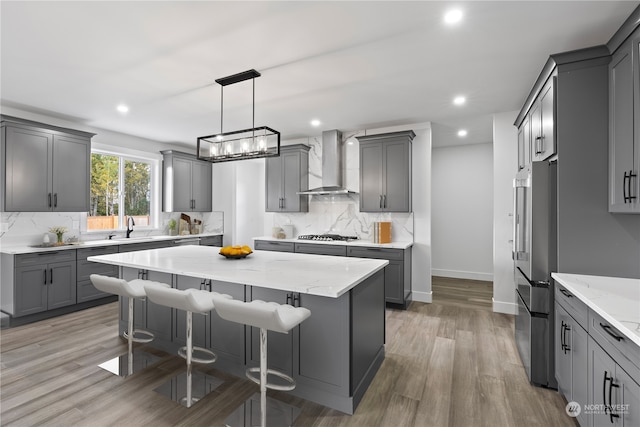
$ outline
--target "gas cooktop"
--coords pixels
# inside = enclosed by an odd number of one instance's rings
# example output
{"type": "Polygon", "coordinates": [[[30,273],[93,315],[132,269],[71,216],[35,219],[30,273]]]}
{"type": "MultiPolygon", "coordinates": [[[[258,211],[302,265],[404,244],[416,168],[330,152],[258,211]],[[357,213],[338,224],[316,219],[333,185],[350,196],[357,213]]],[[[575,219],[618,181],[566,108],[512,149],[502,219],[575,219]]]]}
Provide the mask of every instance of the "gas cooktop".
{"type": "Polygon", "coordinates": [[[358,240],[358,236],[344,236],[336,234],[310,234],[308,235],[302,235],[298,236],[299,241],[300,240],[325,241],[347,241],[358,240]]]}

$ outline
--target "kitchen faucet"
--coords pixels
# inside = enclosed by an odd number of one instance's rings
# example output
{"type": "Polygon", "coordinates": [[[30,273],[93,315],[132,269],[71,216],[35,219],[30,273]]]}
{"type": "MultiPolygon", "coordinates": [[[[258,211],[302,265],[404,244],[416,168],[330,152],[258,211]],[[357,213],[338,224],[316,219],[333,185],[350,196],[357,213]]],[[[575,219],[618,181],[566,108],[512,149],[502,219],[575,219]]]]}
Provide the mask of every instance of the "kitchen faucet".
{"type": "Polygon", "coordinates": [[[133,233],[133,227],[135,224],[133,217],[129,216],[127,219],[127,223],[126,238],[129,238],[131,233],[132,231],[133,233]]]}

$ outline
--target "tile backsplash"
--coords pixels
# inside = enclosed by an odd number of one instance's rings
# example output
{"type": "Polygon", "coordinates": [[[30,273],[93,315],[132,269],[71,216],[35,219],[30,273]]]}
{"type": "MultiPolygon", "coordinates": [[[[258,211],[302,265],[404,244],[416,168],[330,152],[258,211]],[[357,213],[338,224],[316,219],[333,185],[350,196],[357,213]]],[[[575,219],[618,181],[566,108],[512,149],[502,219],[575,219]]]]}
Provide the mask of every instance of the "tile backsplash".
{"type": "MultiPolygon", "coordinates": [[[[1,212],[0,245],[6,245],[37,244],[42,242],[43,236],[52,226],[63,226],[68,228],[69,232],[64,235],[64,239],[75,236],[83,241],[107,239],[108,231],[100,232],[87,232],[81,231],[81,225],[85,218],[85,214],[74,212],[55,213],[47,212],[1,212]]],[[[201,233],[223,233],[224,217],[223,212],[208,212],[204,213],[189,213],[192,219],[199,219],[203,221],[204,229],[201,233]]],[[[162,212],[159,223],[163,224],[158,229],[135,227],[133,236],[137,237],[169,234],[165,223],[172,218],[178,220],[181,213],[166,213],[162,212]]],[[[119,236],[124,234],[124,230],[113,233],[119,236]]],[[[50,233],[51,240],[56,238],[50,233]]]]}

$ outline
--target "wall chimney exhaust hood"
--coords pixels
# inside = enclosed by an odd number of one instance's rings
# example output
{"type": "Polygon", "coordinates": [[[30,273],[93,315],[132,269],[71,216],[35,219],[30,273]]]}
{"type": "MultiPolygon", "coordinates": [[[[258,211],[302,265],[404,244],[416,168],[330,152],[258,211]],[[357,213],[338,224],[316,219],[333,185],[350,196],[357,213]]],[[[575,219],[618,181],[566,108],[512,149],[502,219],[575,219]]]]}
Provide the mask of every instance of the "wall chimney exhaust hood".
{"type": "Polygon", "coordinates": [[[340,131],[336,130],[322,131],[322,186],[320,187],[299,192],[296,194],[305,195],[341,195],[356,194],[356,192],[346,189],[342,184],[343,163],[342,158],[342,135],[340,131]]]}

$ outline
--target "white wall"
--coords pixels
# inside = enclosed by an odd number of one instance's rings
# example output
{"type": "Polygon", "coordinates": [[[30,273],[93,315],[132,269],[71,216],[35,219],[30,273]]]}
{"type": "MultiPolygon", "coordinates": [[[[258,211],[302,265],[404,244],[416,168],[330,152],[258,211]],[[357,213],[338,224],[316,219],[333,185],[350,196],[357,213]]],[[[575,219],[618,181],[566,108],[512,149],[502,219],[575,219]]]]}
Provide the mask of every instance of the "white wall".
{"type": "Polygon", "coordinates": [[[493,171],[492,143],[432,148],[432,205],[431,216],[432,238],[432,275],[439,276],[492,281],[493,277],[493,171]]]}
{"type": "Polygon", "coordinates": [[[513,194],[512,181],[517,171],[517,131],[513,124],[519,111],[514,111],[494,115],[493,172],[493,188],[494,198],[493,209],[494,213],[493,220],[493,271],[494,275],[493,296],[493,311],[511,314],[516,314],[515,293],[515,287],[513,275],[513,262],[511,256],[511,246],[513,219],[513,194]]]}

